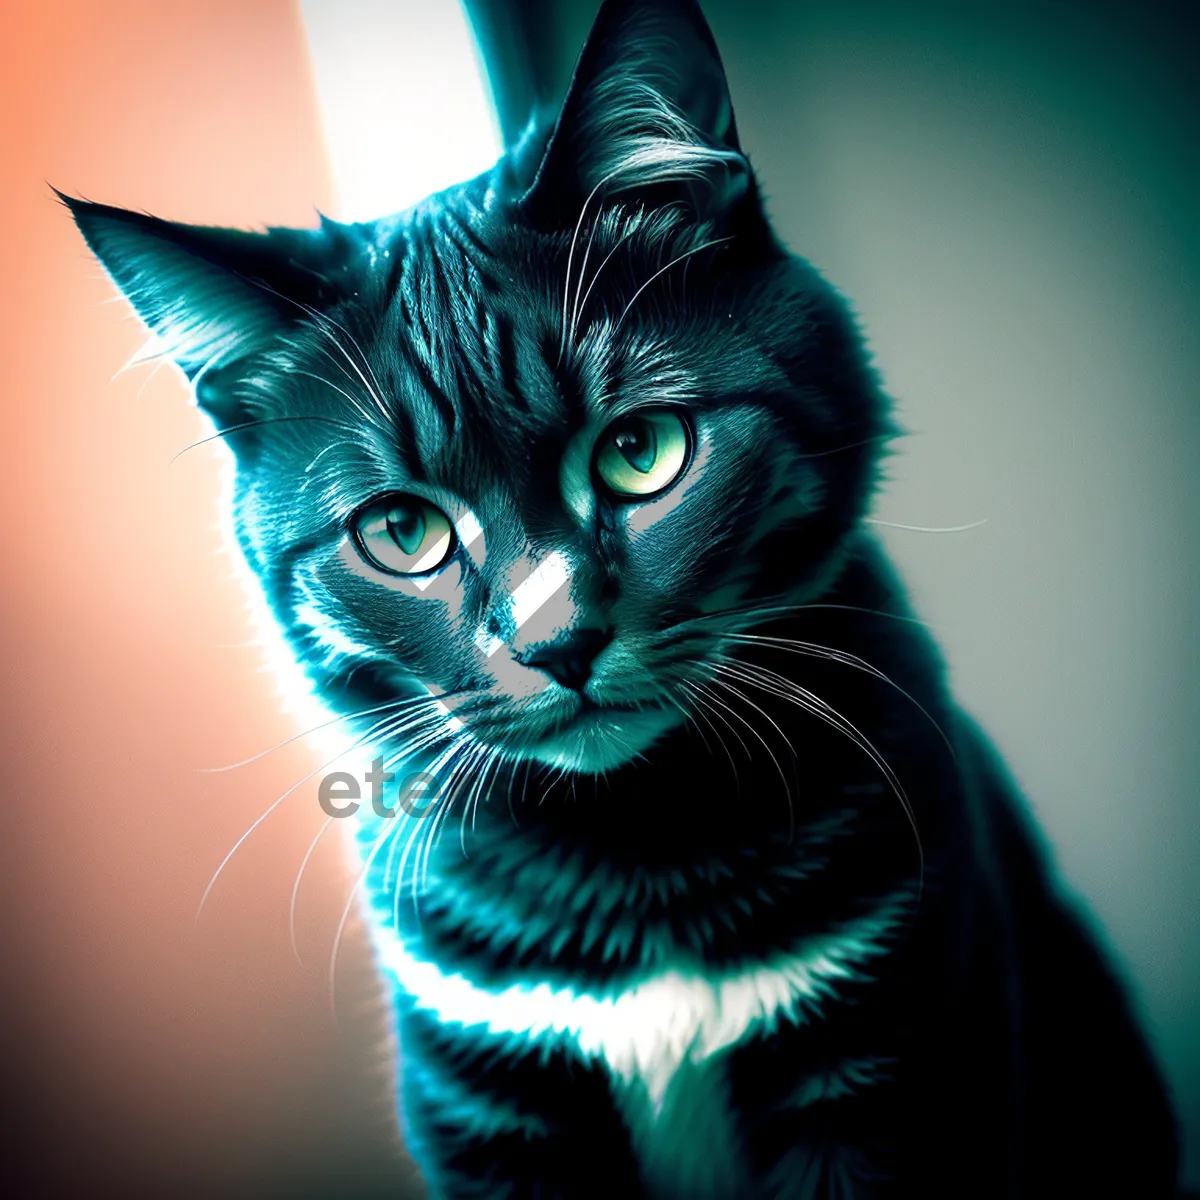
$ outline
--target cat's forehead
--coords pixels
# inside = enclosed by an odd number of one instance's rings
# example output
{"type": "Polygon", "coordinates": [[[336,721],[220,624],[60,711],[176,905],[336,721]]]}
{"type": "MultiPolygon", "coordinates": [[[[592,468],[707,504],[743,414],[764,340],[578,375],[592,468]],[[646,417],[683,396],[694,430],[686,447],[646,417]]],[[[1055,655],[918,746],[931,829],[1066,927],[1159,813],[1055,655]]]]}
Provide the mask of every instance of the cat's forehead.
{"type": "Polygon", "coordinates": [[[509,229],[494,237],[473,227],[448,208],[431,220],[414,222],[388,247],[388,286],[373,343],[376,368],[396,403],[408,412],[423,456],[430,460],[445,448],[447,437],[507,456],[647,405],[707,403],[738,390],[778,385],[779,372],[721,306],[713,304],[702,280],[692,281],[692,303],[685,292],[664,309],[660,297],[638,301],[642,281],[650,279],[671,249],[668,223],[615,214],[577,240],[540,238],[509,229]]]}
{"type": "Polygon", "coordinates": [[[331,405],[354,432],[322,424],[281,430],[284,435],[334,440],[331,448],[306,442],[305,469],[314,458],[337,498],[329,507],[345,514],[373,494],[415,486],[438,502],[456,499],[494,517],[502,510],[535,525],[561,508],[563,463],[589,451],[609,423],[636,409],[669,404],[692,409],[717,409],[748,391],[778,391],[787,381],[736,315],[736,304],[715,305],[713,288],[699,271],[684,287],[637,295],[642,283],[679,251],[664,238],[669,221],[617,213],[580,237],[572,267],[570,238],[548,238],[509,227],[472,225],[447,206],[406,223],[376,245],[362,298],[335,315],[334,333],[347,352],[336,349],[328,330],[314,331],[308,372],[338,385],[310,388],[314,404],[331,405]]]}

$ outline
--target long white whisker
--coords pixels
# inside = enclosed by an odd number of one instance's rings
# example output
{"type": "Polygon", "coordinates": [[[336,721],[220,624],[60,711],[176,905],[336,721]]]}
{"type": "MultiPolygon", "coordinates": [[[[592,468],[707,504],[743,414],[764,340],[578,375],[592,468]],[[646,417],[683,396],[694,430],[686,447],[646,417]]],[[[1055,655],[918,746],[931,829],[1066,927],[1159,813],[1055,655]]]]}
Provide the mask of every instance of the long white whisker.
{"type": "Polygon", "coordinates": [[[198,906],[195,920],[199,921],[208,898],[222,872],[237,851],[251,835],[284,800],[310,779],[368,741],[374,731],[374,727],[324,763],[316,767],[284,792],[259,816],[241,836],[223,859],[205,888],[198,906]]]}
{"type": "MultiPolygon", "coordinates": [[[[568,344],[574,344],[578,326],[579,319],[586,310],[586,304],[599,277],[611,259],[633,234],[633,229],[626,231],[608,252],[597,268],[583,293],[582,300],[578,300],[579,291],[577,287],[577,303],[573,312],[568,340],[568,344]]],[[[582,281],[583,268],[581,268],[581,283],[582,281]]],[[[586,259],[582,267],[586,268],[586,259]]]]}
{"type": "MultiPolygon", "coordinates": [[[[231,771],[253,763],[285,747],[314,733],[345,721],[358,719],[407,704],[416,704],[433,698],[431,697],[417,697],[408,699],[392,701],[384,704],[335,717],[287,738],[273,746],[252,756],[234,763],[219,767],[197,769],[203,773],[221,773],[231,771]]],[[[258,643],[248,643],[253,646],[258,643]]]]}
{"type": "MultiPolygon", "coordinates": [[[[773,719],[757,704],[726,680],[718,678],[713,681],[715,685],[720,686],[747,704],[767,720],[779,734],[790,752],[795,756],[795,752],[786,736],[773,719]]],[[[747,721],[748,727],[758,736],[772,760],[783,784],[788,805],[789,821],[789,842],[794,833],[794,808],[791,788],[779,762],[767,743],[747,721]]],[[[722,673],[728,669],[722,664],[717,664],[717,670],[722,673]]]]}
{"type": "MultiPolygon", "coordinates": [[[[689,690],[688,694],[695,706],[695,715],[704,721],[715,737],[729,761],[735,782],[741,788],[736,764],[728,746],[706,711],[707,706],[701,697],[689,690]]],[[[681,681],[681,686],[687,689],[686,681],[681,681]]]]}
{"type": "Polygon", "coordinates": [[[306,305],[300,305],[317,322],[319,330],[326,335],[326,339],[340,351],[354,371],[385,420],[390,421],[391,417],[377,387],[378,381],[375,377],[369,361],[358,342],[346,328],[327,314],[306,305]],[[363,361],[376,386],[372,385],[339,339],[329,332],[329,325],[346,335],[363,361]]]}
{"type": "Polygon", "coordinates": [[[659,277],[676,264],[712,246],[732,240],[728,236],[708,240],[671,259],[667,264],[652,274],[636,291],[623,310],[613,328],[614,332],[619,329],[626,315],[643,292],[659,277]]]}
{"type": "Polygon", "coordinates": [[[374,419],[355,396],[322,375],[300,369],[293,369],[290,373],[302,377],[324,384],[346,399],[360,416],[370,424],[374,425],[374,419]]]}
{"type": "Polygon", "coordinates": [[[336,976],[337,962],[344,931],[354,906],[357,893],[370,870],[376,856],[387,841],[392,831],[386,824],[373,843],[364,861],[363,867],[355,881],[344,908],[336,930],[330,956],[329,967],[330,976],[329,985],[329,997],[330,1011],[336,1023],[336,976]]]}
{"type": "MultiPolygon", "coordinates": [[[[442,803],[444,796],[444,785],[435,797],[427,802],[418,817],[405,812],[405,823],[411,824],[396,871],[395,882],[394,915],[398,918],[399,895],[403,885],[404,876],[409,854],[428,820],[436,816],[435,808],[442,803]]],[[[452,762],[459,752],[467,748],[470,744],[461,737],[452,734],[450,744],[427,766],[426,774],[436,781],[440,770],[452,762]]],[[[385,880],[390,877],[395,848],[394,844],[387,862],[385,880]]],[[[414,878],[414,905],[416,899],[414,878]]]]}
{"type": "MultiPolygon", "coordinates": [[[[693,686],[700,688],[712,702],[719,705],[741,722],[760,743],[773,762],[779,774],[790,803],[791,796],[790,787],[781,766],[769,745],[756,728],[730,705],[725,703],[709,691],[706,686],[693,681],[693,686]]],[[[762,715],[767,715],[738,691],[726,682],[714,679],[712,684],[718,684],[752,706],[762,715]]]]}
{"type": "Polygon", "coordinates": [[[989,522],[989,518],[983,518],[967,524],[948,527],[930,527],[892,522],[876,518],[862,517],[863,522],[894,529],[924,533],[947,534],[964,532],[976,529],[981,527],[989,522]]]}
{"type": "Polygon", "coordinates": [[[436,814],[422,846],[417,868],[415,868],[415,880],[420,880],[420,892],[427,891],[429,866],[439,831],[452,810],[462,785],[477,762],[486,756],[487,747],[477,742],[470,750],[462,765],[462,769],[451,773],[452,786],[443,805],[436,814]]]}
{"type": "Polygon", "coordinates": [[[869,757],[884,776],[900,803],[914,836],[917,847],[922,887],[924,874],[924,851],[914,811],[903,786],[894,771],[871,741],[845,716],[811,691],[775,672],[752,664],[737,663],[746,672],[745,681],[793,703],[821,719],[846,737],[869,757]]]}
{"type": "Polygon", "coordinates": [[[599,211],[591,224],[575,287],[575,295],[572,307],[570,326],[567,337],[567,346],[573,349],[575,333],[579,308],[579,299],[585,277],[590,253],[600,221],[600,215],[599,211]]]}
{"type": "Polygon", "coordinates": [[[583,203],[574,229],[569,247],[566,274],[563,287],[563,306],[560,333],[560,343],[558,361],[560,366],[566,349],[568,323],[567,319],[574,255],[578,237],[590,204],[595,197],[617,172],[613,172],[599,181],[588,194],[583,203]]]}
{"type": "Polygon", "coordinates": [[[320,840],[335,818],[330,816],[325,819],[317,833],[311,841],[300,864],[292,889],[289,906],[289,932],[291,948],[296,961],[299,965],[304,966],[298,948],[296,932],[296,915],[298,896],[301,882],[307,866],[320,840]]]}
{"type": "Polygon", "coordinates": [[[883,671],[858,656],[848,652],[796,639],[739,633],[728,633],[720,636],[732,641],[748,644],[766,644],[789,653],[817,658],[842,664],[864,672],[888,684],[915,706],[939,734],[953,758],[957,761],[957,753],[944,729],[915,697],[883,671]]]}
{"type": "Polygon", "coordinates": [[[748,747],[736,729],[728,720],[720,710],[722,706],[715,705],[711,696],[701,692],[697,681],[684,681],[683,686],[700,701],[704,703],[707,709],[728,728],[741,747],[748,760],[752,762],[752,756],[748,747]]]}

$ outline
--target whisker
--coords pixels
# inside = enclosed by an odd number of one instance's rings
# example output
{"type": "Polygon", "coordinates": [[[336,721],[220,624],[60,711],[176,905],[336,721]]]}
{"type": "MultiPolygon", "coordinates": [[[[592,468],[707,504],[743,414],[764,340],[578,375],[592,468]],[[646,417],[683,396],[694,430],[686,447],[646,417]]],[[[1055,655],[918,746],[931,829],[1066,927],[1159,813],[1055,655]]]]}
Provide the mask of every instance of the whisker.
{"type": "MultiPolygon", "coordinates": [[[[290,795],[311,778],[335,763],[340,759],[375,738],[389,736],[415,719],[411,715],[401,712],[387,717],[375,723],[362,734],[324,763],[316,767],[284,792],[262,813],[240,837],[221,862],[205,889],[197,909],[196,918],[198,923],[208,898],[222,872],[237,851],[264,820],[290,795]]],[[[417,714],[417,721],[431,719],[437,713],[417,714]]],[[[366,713],[358,713],[349,716],[362,716],[366,713]]],[[[437,698],[431,697],[427,698],[430,703],[437,698]]],[[[407,699],[396,703],[408,703],[407,699]]],[[[392,707],[385,704],[382,709],[392,707]]]]}
{"type": "Polygon", "coordinates": [[[322,375],[304,370],[293,368],[289,373],[300,377],[307,378],[325,385],[343,397],[367,423],[374,425],[374,420],[366,409],[364,409],[358,398],[322,375]]]}
{"type": "MultiPolygon", "coordinates": [[[[306,466],[304,471],[305,475],[309,475],[323,457],[334,449],[342,446],[354,444],[346,440],[331,442],[321,449],[306,466]]],[[[302,486],[307,486],[307,482],[302,486]]]]}
{"type": "Polygon", "coordinates": [[[289,932],[291,948],[296,962],[303,968],[303,963],[298,948],[296,932],[296,915],[298,896],[302,879],[308,864],[321,838],[335,819],[331,816],[325,819],[317,833],[311,841],[302,859],[292,888],[289,906],[289,932]]]}
{"type": "Polygon", "coordinates": [[[329,1000],[330,1012],[336,1025],[337,1022],[336,1001],[336,974],[338,957],[345,929],[354,906],[357,893],[370,870],[376,856],[392,831],[386,826],[373,843],[362,868],[355,881],[340,918],[335,934],[329,962],[329,1000]]]}
{"type": "Polygon", "coordinates": [[[465,858],[468,854],[465,837],[467,819],[470,815],[472,832],[475,830],[475,817],[482,792],[500,760],[501,752],[498,747],[488,747],[484,759],[483,766],[465,803],[460,824],[460,849],[465,858]]]}
{"type": "MultiPolygon", "coordinates": [[[[746,673],[741,676],[745,682],[793,703],[821,719],[846,737],[869,757],[884,776],[900,804],[914,835],[917,848],[922,888],[924,875],[924,851],[913,808],[905,790],[894,770],[870,740],[844,715],[808,689],[767,668],[739,662],[736,666],[746,673]]],[[[732,664],[722,664],[727,668],[732,664]]]]}
{"type": "MultiPolygon", "coordinates": [[[[791,799],[790,787],[781,766],[769,745],[755,727],[732,707],[707,691],[707,686],[693,680],[693,686],[698,687],[709,696],[710,700],[724,708],[741,722],[759,742],[771,759],[779,774],[790,803],[791,799]]],[[[713,683],[724,688],[756,709],[761,715],[766,716],[760,708],[727,683],[714,679],[713,683]]],[[[772,721],[772,725],[778,730],[778,726],[772,721]]]]}
{"type": "Polygon", "coordinates": [[[979,528],[988,523],[990,518],[983,518],[971,523],[952,527],[930,527],[892,522],[875,518],[863,517],[862,520],[867,523],[895,529],[915,532],[948,534],[965,532],[979,528]]]}
{"type": "MultiPolygon", "coordinates": [[[[289,737],[273,746],[252,756],[234,763],[219,767],[196,769],[202,773],[223,773],[249,765],[287,746],[312,734],[344,721],[354,720],[406,704],[414,704],[428,701],[434,697],[415,697],[391,702],[335,717],[289,737]]],[[[257,643],[247,643],[247,645],[257,645],[257,643]]]]}
{"type": "Polygon", "coordinates": [[[353,426],[330,417],[314,415],[290,415],[261,418],[234,424],[193,442],[176,453],[169,461],[168,466],[172,465],[184,454],[207,443],[225,438],[242,431],[270,424],[306,421],[323,422],[357,433],[353,426]]]}
{"type": "MultiPolygon", "coordinates": [[[[427,891],[429,867],[433,850],[441,828],[450,814],[464,784],[477,763],[486,757],[488,748],[481,743],[477,743],[471,747],[462,765],[462,769],[456,772],[458,776],[443,805],[436,814],[422,846],[417,877],[420,881],[420,889],[422,893],[427,891]]],[[[454,780],[454,772],[450,778],[454,780]]]]}
{"type": "Polygon", "coordinates": [[[369,873],[380,850],[399,833],[397,828],[383,822],[381,830],[373,842],[349,896],[336,931],[330,958],[330,1010],[336,1022],[336,974],[337,960],[344,931],[355,902],[355,896],[369,873]]]}
{"type": "Polygon", "coordinates": [[[423,844],[428,836],[429,827],[438,821],[448,800],[446,793],[448,787],[455,777],[460,764],[453,762],[460,752],[466,752],[469,758],[474,743],[459,730],[450,744],[429,766],[429,773],[435,777],[440,770],[453,763],[449,776],[441,785],[438,795],[422,812],[420,823],[414,820],[398,865],[394,901],[394,919],[398,919],[400,893],[410,852],[416,847],[416,857],[411,879],[411,889],[414,911],[419,912],[419,887],[420,875],[419,866],[423,844]],[[431,808],[435,810],[430,819],[429,812],[431,808]]]}
{"type": "MultiPolygon", "coordinates": [[[[695,715],[703,719],[713,733],[722,749],[730,762],[732,773],[740,797],[740,780],[735,762],[727,744],[721,736],[720,732],[712,722],[706,711],[707,706],[701,697],[688,691],[696,707],[695,715]]],[[[686,688],[687,684],[681,680],[681,685],[686,688]]]]}
{"type": "Polygon", "coordinates": [[[579,234],[590,204],[595,197],[617,172],[613,172],[599,181],[584,200],[570,242],[565,277],[563,287],[563,302],[558,360],[560,366],[567,346],[567,318],[574,254],[579,234]]]}
{"type": "Polygon", "coordinates": [[[700,692],[696,681],[684,681],[683,686],[716,717],[721,720],[737,740],[748,760],[752,762],[752,756],[748,747],[736,729],[723,714],[717,706],[713,704],[712,699],[700,692]]]}
{"type": "Polygon", "coordinates": [[[567,337],[567,344],[569,348],[573,348],[579,308],[579,298],[586,272],[587,264],[600,220],[601,213],[597,213],[590,226],[583,256],[579,270],[571,316],[570,327],[567,337]]]}
{"type": "Polygon", "coordinates": [[[617,252],[633,235],[633,229],[625,232],[608,252],[595,271],[573,313],[568,344],[573,344],[575,340],[579,319],[585,311],[588,300],[596,283],[604,269],[617,252]]]}
{"type": "MultiPolygon", "coordinates": [[[[780,764],[764,738],[747,722],[747,726],[755,733],[771,758],[783,784],[788,806],[789,822],[789,843],[794,834],[795,824],[793,800],[791,788],[780,764]]],[[[714,679],[714,684],[721,687],[747,704],[767,720],[780,735],[794,759],[795,752],[789,741],[777,724],[762,708],[726,680],[714,679]]],[[[720,673],[726,669],[724,664],[716,664],[716,668],[720,673]]],[[[799,791],[799,784],[797,779],[797,791],[799,791]]]]}
{"type": "Polygon", "coordinates": [[[392,418],[382,397],[378,382],[368,359],[361,346],[346,327],[324,312],[302,303],[297,302],[302,309],[309,314],[318,329],[335,348],[339,350],[360,380],[368,395],[375,404],[385,421],[390,423],[392,418]],[[374,386],[363,373],[353,357],[337,337],[330,331],[330,327],[339,331],[346,336],[362,361],[374,382],[374,386]]]}
{"type": "Polygon", "coordinates": [[[850,666],[886,683],[913,704],[938,733],[952,757],[957,763],[958,757],[955,749],[944,729],[915,697],[883,671],[858,656],[848,652],[795,639],[739,633],[730,633],[721,635],[728,640],[752,645],[765,644],[787,652],[809,657],[813,657],[850,666]]]}
{"type": "Polygon", "coordinates": [[[921,626],[927,629],[932,627],[926,622],[913,616],[858,606],[832,603],[807,603],[795,607],[794,611],[813,610],[823,609],[848,611],[877,616],[921,626]]]}
{"type": "Polygon", "coordinates": [[[217,869],[205,888],[198,906],[195,921],[199,921],[208,898],[222,872],[237,851],[251,835],[284,800],[306,782],[338,761],[347,754],[364,744],[371,737],[369,731],[349,746],[343,749],[324,763],[316,767],[280,795],[250,826],[241,836],[222,860],[217,869]]]}
{"type": "Polygon", "coordinates": [[[879,442],[893,441],[898,436],[894,433],[882,433],[876,435],[839,446],[828,450],[799,454],[794,455],[797,459],[808,459],[821,458],[842,453],[879,442]]]}
{"type": "Polygon", "coordinates": [[[779,616],[812,610],[829,610],[853,612],[886,618],[930,628],[927,622],[913,616],[860,606],[825,602],[798,602],[794,603],[769,603],[742,608],[734,607],[717,610],[677,622],[659,632],[658,638],[667,640],[680,632],[715,620],[740,618],[751,625],[779,616]]]}
{"type": "MultiPolygon", "coordinates": [[[[454,734],[443,726],[423,733],[386,761],[384,765],[384,770],[427,750],[443,741],[450,741],[451,745],[443,754],[449,753],[454,747],[454,734]]],[[[400,840],[400,832],[403,827],[425,817],[430,806],[438,802],[436,798],[427,803],[423,810],[416,814],[403,808],[398,817],[393,813],[398,822],[385,865],[382,889],[385,894],[391,889],[396,850],[400,840]]],[[[405,860],[401,859],[401,874],[405,860]]]]}
{"type": "Polygon", "coordinates": [[[623,310],[613,328],[614,333],[619,329],[626,315],[643,292],[657,279],[676,264],[710,247],[732,240],[730,235],[706,241],[686,251],[670,260],[667,264],[653,273],[636,291],[623,310]]]}
{"type": "MultiPolygon", "coordinates": [[[[396,872],[393,906],[393,919],[398,922],[400,896],[409,855],[430,817],[430,811],[444,801],[444,786],[428,804],[418,818],[406,813],[407,823],[411,825],[396,872]]],[[[439,754],[429,766],[428,773],[435,778],[438,771],[453,761],[456,755],[470,744],[460,737],[454,737],[447,748],[439,754]]],[[[416,874],[414,869],[412,897],[415,908],[417,904],[416,874]]],[[[387,867],[389,874],[391,869],[392,855],[390,851],[387,867]]],[[[432,816],[436,820],[436,810],[432,816]]]]}

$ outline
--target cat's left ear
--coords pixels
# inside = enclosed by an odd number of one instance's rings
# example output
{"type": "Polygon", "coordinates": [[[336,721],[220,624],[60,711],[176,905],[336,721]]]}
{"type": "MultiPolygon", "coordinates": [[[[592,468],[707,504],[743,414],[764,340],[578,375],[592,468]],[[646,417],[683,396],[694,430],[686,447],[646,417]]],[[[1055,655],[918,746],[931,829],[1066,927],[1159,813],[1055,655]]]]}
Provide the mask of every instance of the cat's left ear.
{"type": "Polygon", "coordinates": [[[59,193],[94,254],[145,324],[160,340],[162,352],[174,360],[195,385],[197,402],[222,430],[245,422],[249,416],[239,398],[239,369],[257,354],[272,347],[314,311],[326,309],[336,299],[333,264],[338,258],[332,222],[317,230],[274,229],[264,233],[180,224],[119,208],[80,200],[59,193]]]}
{"type": "Polygon", "coordinates": [[[717,219],[731,210],[753,189],[753,174],[739,144],[725,73],[711,32],[695,0],[606,0],[601,8],[575,70],[564,104],[536,175],[520,204],[541,227],[573,225],[585,200],[594,193],[610,195],[650,190],[684,196],[702,219],[717,219]]]}

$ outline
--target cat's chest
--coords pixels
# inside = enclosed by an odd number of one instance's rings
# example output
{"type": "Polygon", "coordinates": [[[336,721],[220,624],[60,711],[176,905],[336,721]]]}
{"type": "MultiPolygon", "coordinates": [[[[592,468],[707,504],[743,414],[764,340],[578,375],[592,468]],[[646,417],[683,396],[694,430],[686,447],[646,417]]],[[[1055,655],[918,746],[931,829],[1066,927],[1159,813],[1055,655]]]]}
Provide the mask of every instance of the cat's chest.
{"type": "Polygon", "coordinates": [[[694,855],[687,861],[621,867],[616,854],[584,854],[563,838],[538,840],[503,829],[489,841],[481,838],[468,859],[450,849],[434,866],[420,911],[388,903],[399,924],[374,927],[380,961],[415,1005],[440,1020],[529,1051],[559,1046],[609,1070],[615,1085],[644,1092],[651,1114],[661,1114],[671,1084],[685,1066],[699,1067],[748,1039],[812,1019],[885,951],[912,898],[910,881],[862,869],[869,845],[851,811],[839,808],[820,814],[782,843],[694,855]]]}
{"type": "Polygon", "coordinates": [[[562,1046],[608,1069],[618,1089],[643,1097],[645,1118],[653,1125],[663,1113],[674,1082],[686,1071],[698,1070],[749,1038],[771,1033],[783,1022],[799,1024],[812,1019],[837,998],[841,984],[856,978],[883,952],[907,907],[908,893],[900,890],[883,897],[861,914],[753,962],[719,968],[684,959],[674,968],[651,971],[606,984],[581,977],[575,984],[549,982],[535,971],[512,970],[484,983],[429,956],[419,935],[399,936],[391,929],[377,929],[376,944],[381,963],[416,1007],[475,1036],[502,1039],[519,1051],[562,1046]]]}

